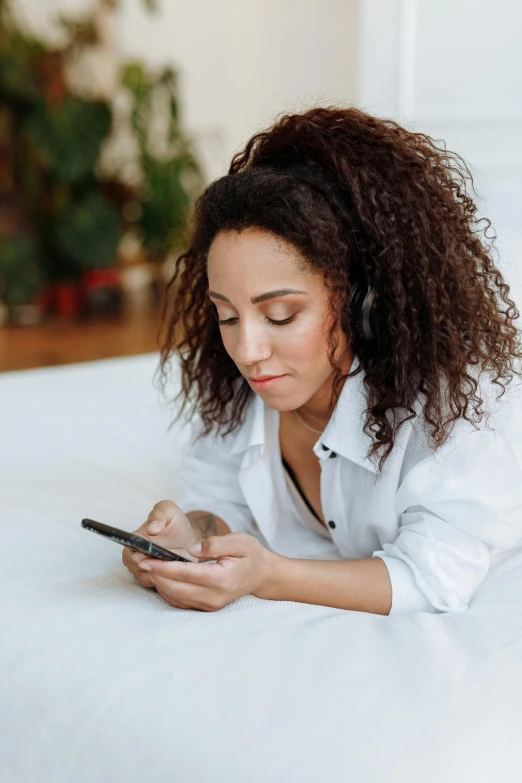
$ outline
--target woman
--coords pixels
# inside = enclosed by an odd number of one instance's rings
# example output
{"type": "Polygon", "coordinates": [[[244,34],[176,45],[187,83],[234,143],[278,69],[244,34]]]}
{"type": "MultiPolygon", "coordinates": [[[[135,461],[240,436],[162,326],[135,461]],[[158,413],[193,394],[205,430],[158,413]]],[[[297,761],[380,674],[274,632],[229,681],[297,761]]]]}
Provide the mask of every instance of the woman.
{"type": "Polygon", "coordinates": [[[154,587],[174,607],[213,611],[246,594],[383,614],[464,611],[494,561],[522,543],[522,408],[510,386],[522,354],[515,322],[519,315],[493,259],[492,248],[465,187],[472,177],[461,158],[438,148],[430,138],[352,108],[316,108],[302,114],[282,116],[270,130],[256,134],[233,159],[228,174],[212,183],[197,200],[190,249],[178,259],[168,290],[175,293],[161,361],[162,377],[174,351],[181,362],[181,414],[190,398],[198,417],[179,469],[180,498],[156,504],[139,533],[170,549],[208,563],[163,562],[124,550],[123,561],[143,586],[154,587]],[[200,540],[200,553],[189,545],[200,540]]]}

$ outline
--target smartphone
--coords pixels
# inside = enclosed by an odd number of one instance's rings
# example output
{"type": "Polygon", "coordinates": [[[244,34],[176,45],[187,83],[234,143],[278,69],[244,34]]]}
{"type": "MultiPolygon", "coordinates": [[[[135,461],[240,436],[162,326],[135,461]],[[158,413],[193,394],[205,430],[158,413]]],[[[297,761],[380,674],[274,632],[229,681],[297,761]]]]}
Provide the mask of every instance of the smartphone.
{"type": "Polygon", "coordinates": [[[96,521],[91,519],[86,518],[81,521],[81,526],[86,529],[104,536],[115,542],[147,555],[153,557],[163,560],[171,561],[194,562],[170,551],[134,534],[96,521]]]}

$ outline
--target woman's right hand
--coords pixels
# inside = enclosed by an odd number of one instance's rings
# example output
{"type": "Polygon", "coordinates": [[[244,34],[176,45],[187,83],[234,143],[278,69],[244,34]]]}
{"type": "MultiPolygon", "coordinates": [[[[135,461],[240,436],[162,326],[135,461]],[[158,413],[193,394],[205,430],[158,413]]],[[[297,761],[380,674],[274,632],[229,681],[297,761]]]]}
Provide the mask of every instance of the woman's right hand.
{"type": "MultiPolygon", "coordinates": [[[[201,562],[186,552],[186,548],[200,540],[194,533],[189,519],[173,501],[164,500],[155,504],[145,523],[133,532],[137,535],[160,546],[195,562],[201,562]]],[[[137,581],[144,587],[155,587],[148,573],[138,568],[137,562],[149,556],[123,546],[122,561],[137,581]]]]}

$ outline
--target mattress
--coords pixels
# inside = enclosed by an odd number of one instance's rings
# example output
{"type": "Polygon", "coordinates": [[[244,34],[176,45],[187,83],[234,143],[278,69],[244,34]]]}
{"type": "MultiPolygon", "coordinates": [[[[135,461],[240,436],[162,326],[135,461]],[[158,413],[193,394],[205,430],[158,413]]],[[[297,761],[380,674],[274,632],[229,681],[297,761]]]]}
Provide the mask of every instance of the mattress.
{"type": "MultiPolygon", "coordinates": [[[[173,608],[154,591],[142,588],[121,564],[121,547],[81,529],[80,521],[85,516],[132,531],[140,526],[157,500],[177,497],[176,469],[186,429],[182,423],[169,428],[174,414],[154,382],[159,355],[138,356],[0,374],[1,445],[0,452],[0,532],[2,539],[0,584],[0,779],[5,783],[73,783],[158,780],[164,783],[246,783],[336,781],[403,783],[521,781],[522,773],[519,748],[522,723],[522,551],[512,551],[492,567],[465,612],[387,617],[296,602],[270,601],[247,595],[219,611],[209,613],[173,608]]],[[[173,395],[179,384],[174,367],[170,387],[173,395]]]]}

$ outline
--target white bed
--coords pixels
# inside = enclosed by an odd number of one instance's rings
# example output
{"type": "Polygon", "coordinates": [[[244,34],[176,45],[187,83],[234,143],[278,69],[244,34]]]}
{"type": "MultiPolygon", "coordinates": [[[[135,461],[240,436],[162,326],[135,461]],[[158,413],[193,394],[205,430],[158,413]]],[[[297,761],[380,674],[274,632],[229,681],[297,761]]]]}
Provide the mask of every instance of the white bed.
{"type": "Polygon", "coordinates": [[[88,516],[132,531],[144,521],[155,501],[177,497],[176,466],[183,429],[166,430],[172,416],[152,382],[159,356],[147,355],[0,375],[0,531],[1,535],[0,602],[0,780],[4,783],[142,783],[146,781],[185,783],[246,783],[334,781],[452,783],[518,783],[522,778],[522,552],[513,552],[489,572],[466,612],[450,615],[424,613],[387,617],[290,602],[265,601],[248,595],[215,614],[171,608],[156,592],[140,587],[121,564],[121,547],[81,529],[80,520],[88,516]]]}

